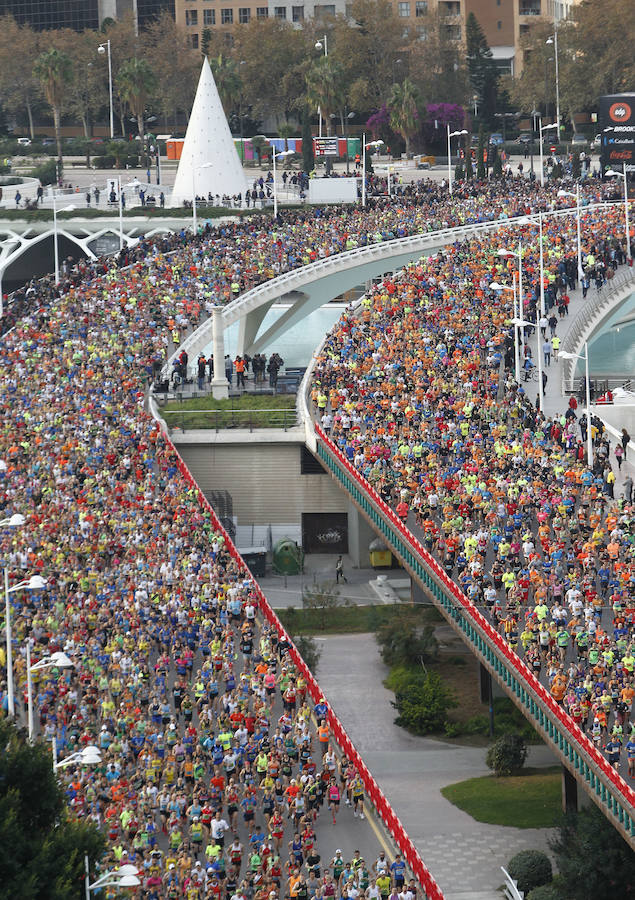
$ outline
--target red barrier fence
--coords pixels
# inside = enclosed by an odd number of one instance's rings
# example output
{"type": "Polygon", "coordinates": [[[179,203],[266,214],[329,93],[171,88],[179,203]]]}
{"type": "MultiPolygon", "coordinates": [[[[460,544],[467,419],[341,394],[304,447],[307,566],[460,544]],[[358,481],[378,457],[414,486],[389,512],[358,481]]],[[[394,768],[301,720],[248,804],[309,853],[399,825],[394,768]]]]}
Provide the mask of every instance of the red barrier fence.
{"type": "MultiPolygon", "coordinates": [[[[425,892],[427,900],[443,900],[442,892],[421,858],[412,841],[350,739],[331,707],[328,703],[328,723],[332,733],[340,748],[357,768],[368,796],[402,853],[413,874],[425,892]]],[[[254,591],[258,599],[260,608],[265,618],[276,630],[279,636],[290,643],[290,655],[295,665],[306,680],[309,693],[315,704],[322,696],[321,689],[256,582],[252,578],[254,591]]],[[[210,513],[215,529],[222,534],[231,556],[248,571],[235,546],[216,515],[214,510],[199,488],[175,446],[168,436],[164,435],[166,444],[176,457],[180,474],[196,492],[200,503],[210,513]]]]}
{"type": "Polygon", "coordinates": [[[567,733],[568,739],[578,747],[612,784],[622,796],[625,804],[635,806],[635,792],[621,777],[577,726],[565,710],[557,703],[532,672],[501,637],[488,621],[449,577],[440,565],[421,543],[401,521],[392,508],[387,505],[371,485],[363,477],[319,426],[315,424],[316,433],[359,487],[380,510],[383,515],[399,532],[404,540],[424,561],[427,566],[462,608],[466,616],[476,624],[504,658],[519,679],[532,689],[539,699],[558,720],[567,733]]]}

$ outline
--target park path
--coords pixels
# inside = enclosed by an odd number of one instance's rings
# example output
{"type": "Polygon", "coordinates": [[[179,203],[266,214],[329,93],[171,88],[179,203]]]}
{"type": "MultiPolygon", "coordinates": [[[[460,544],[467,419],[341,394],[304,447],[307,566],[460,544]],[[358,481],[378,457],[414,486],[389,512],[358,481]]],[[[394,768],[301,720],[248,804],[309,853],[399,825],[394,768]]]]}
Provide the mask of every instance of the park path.
{"type": "MultiPolygon", "coordinates": [[[[322,652],[317,678],[327,697],[445,895],[446,900],[496,900],[503,878],[500,868],[518,851],[524,849],[547,849],[548,831],[487,825],[476,821],[447,801],[440,793],[441,787],[472,777],[488,774],[484,748],[459,745],[430,738],[413,736],[394,724],[395,711],[391,705],[394,695],[382,685],[389,669],[382,662],[373,634],[346,634],[317,639],[322,652]]],[[[545,745],[530,748],[529,766],[553,765],[556,761],[545,745]]]]}

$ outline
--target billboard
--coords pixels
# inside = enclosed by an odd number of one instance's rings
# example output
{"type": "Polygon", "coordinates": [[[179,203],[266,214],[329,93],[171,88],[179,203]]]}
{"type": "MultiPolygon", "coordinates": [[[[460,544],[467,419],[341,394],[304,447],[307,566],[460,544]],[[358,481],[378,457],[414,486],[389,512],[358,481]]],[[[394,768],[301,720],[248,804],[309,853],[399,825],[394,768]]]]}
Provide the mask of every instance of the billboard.
{"type": "Polygon", "coordinates": [[[621,171],[625,164],[627,173],[635,174],[635,93],[607,95],[600,97],[600,124],[602,131],[601,163],[603,172],[607,169],[613,168],[621,171]]]}
{"type": "Polygon", "coordinates": [[[337,137],[314,137],[314,150],[316,156],[332,156],[337,157],[339,154],[339,142],[337,137]]]}
{"type": "Polygon", "coordinates": [[[314,204],[322,204],[331,203],[335,204],[344,203],[356,203],[358,199],[357,186],[357,179],[354,177],[343,177],[341,178],[311,178],[309,181],[309,191],[308,202],[314,204]]]}

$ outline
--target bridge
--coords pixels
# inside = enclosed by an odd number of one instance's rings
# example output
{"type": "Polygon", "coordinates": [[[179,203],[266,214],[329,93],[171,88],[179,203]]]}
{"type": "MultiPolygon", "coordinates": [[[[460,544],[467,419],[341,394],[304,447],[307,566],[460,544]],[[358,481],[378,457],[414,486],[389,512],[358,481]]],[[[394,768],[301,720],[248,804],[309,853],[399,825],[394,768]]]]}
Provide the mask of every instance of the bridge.
{"type": "MultiPolygon", "coordinates": [[[[311,377],[308,370],[298,404],[304,423],[306,444],[386,543],[486,669],[515,703],[563,765],[565,794],[571,798],[578,783],[635,850],[635,793],[577,727],[517,655],[446,574],[443,569],[316,424],[310,415],[306,391],[311,377]]],[[[239,320],[242,338],[238,351],[255,352],[333,295],[365,279],[375,277],[456,240],[485,234],[504,226],[537,221],[537,216],[525,216],[514,219],[464,226],[376,244],[339,254],[282,275],[249,291],[207,320],[182,343],[191,357],[205,348],[213,336],[217,341],[227,325],[239,320]],[[299,293],[281,322],[257,338],[257,327],[274,300],[293,291],[299,293]],[[329,287],[319,288],[315,283],[326,278],[329,287]]],[[[569,208],[555,214],[564,215],[576,214],[569,208]]],[[[608,204],[596,204],[594,210],[608,204]]]]}
{"type": "MultiPolygon", "coordinates": [[[[172,361],[184,349],[192,361],[210,345],[214,345],[214,357],[219,363],[215,368],[213,386],[215,396],[227,396],[227,384],[224,374],[224,331],[236,321],[239,325],[237,353],[253,355],[272,345],[288,330],[296,325],[309,314],[337,296],[358,285],[393,272],[424,255],[433,253],[453,242],[483,235],[511,225],[538,224],[540,216],[533,214],[505,219],[478,223],[438,230],[376,243],[342,252],[300,267],[256,286],[225,306],[216,308],[213,314],[183,340],[164,366],[164,377],[170,373],[172,361]],[[261,334],[260,329],[266,315],[273,303],[281,299],[289,302],[289,307],[278,320],[261,334]]],[[[570,216],[576,214],[575,206],[547,213],[551,216],[570,216]]],[[[593,211],[620,204],[603,203],[586,206],[584,212],[593,211]]]]}

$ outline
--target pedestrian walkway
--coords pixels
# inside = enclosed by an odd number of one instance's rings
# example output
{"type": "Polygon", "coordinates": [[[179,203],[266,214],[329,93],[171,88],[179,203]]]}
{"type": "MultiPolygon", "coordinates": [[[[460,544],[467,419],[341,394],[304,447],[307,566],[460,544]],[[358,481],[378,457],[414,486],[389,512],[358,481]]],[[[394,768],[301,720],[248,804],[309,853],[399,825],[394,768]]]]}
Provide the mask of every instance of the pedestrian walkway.
{"type": "MultiPolygon", "coordinates": [[[[388,671],[381,659],[374,634],[332,635],[319,641],[322,653],[317,675],[326,695],[442,890],[446,900],[496,900],[502,879],[500,867],[521,849],[547,849],[548,831],[494,826],[477,822],[446,800],[440,792],[442,787],[469,778],[490,774],[485,762],[485,748],[464,746],[430,738],[413,736],[394,724],[393,694],[382,685],[388,671]]],[[[528,762],[531,766],[553,765],[556,761],[547,747],[531,746],[528,762]]]]}

